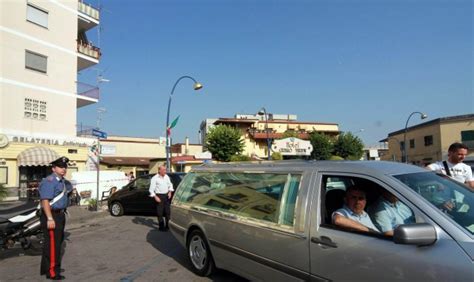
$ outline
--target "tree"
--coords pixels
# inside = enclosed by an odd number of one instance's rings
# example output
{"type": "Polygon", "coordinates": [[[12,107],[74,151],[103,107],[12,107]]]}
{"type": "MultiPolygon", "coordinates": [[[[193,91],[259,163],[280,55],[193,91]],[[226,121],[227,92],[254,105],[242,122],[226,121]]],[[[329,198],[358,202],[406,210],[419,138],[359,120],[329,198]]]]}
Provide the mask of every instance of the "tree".
{"type": "Polygon", "coordinates": [[[282,138],[281,139],[287,138],[291,137],[298,138],[299,136],[298,132],[297,132],[293,130],[287,130],[282,134],[282,138]]]}
{"type": "Polygon", "coordinates": [[[239,154],[243,151],[244,147],[244,142],[241,138],[241,134],[239,130],[230,126],[224,125],[219,125],[210,129],[209,133],[206,138],[205,142],[208,149],[216,160],[228,162],[233,155],[239,154]]]}
{"type": "Polygon", "coordinates": [[[315,132],[311,132],[313,133],[310,133],[310,141],[313,147],[313,150],[311,154],[311,158],[317,160],[328,160],[332,155],[333,148],[333,144],[331,138],[327,135],[315,132]]]}
{"type": "Polygon", "coordinates": [[[353,134],[349,132],[347,133],[341,133],[336,141],[334,145],[334,154],[341,157],[345,159],[354,160],[359,160],[363,154],[363,150],[364,146],[362,140],[358,137],[353,135],[353,134]]]}
{"type": "Polygon", "coordinates": [[[271,155],[271,159],[274,160],[283,160],[283,157],[281,153],[277,152],[273,152],[271,155]]]}
{"type": "Polygon", "coordinates": [[[251,158],[249,156],[245,155],[237,154],[238,155],[233,155],[230,157],[230,161],[233,162],[238,162],[251,161],[251,158]]]}

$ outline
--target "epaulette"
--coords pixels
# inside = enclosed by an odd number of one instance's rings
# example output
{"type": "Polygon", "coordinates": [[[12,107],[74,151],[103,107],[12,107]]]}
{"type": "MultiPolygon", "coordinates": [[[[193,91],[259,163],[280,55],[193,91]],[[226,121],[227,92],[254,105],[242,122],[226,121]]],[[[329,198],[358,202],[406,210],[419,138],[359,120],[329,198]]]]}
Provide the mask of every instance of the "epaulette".
{"type": "Polygon", "coordinates": [[[50,177],[47,177],[47,180],[50,182],[52,182],[54,178],[52,176],[48,176],[50,177]]]}

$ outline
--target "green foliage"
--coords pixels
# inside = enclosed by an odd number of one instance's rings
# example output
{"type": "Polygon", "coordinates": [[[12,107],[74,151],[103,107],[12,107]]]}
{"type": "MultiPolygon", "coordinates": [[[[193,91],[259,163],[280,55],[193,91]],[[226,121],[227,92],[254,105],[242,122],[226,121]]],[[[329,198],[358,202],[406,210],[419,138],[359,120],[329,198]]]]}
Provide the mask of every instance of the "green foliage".
{"type": "Polygon", "coordinates": [[[283,160],[283,157],[281,153],[277,152],[273,152],[271,155],[271,159],[274,160],[283,160]]]}
{"type": "Polygon", "coordinates": [[[292,137],[298,138],[298,133],[296,131],[292,130],[287,130],[283,133],[282,138],[282,139],[292,137]]]}
{"type": "Polygon", "coordinates": [[[334,156],[331,156],[329,160],[337,161],[344,160],[344,158],[341,158],[343,157],[332,155],[334,156]]]}
{"type": "Polygon", "coordinates": [[[92,198],[87,201],[87,202],[89,210],[96,210],[97,208],[97,199],[93,198],[95,199],[92,198]]]}
{"type": "Polygon", "coordinates": [[[330,137],[324,134],[319,133],[315,132],[311,132],[313,133],[310,133],[310,141],[313,147],[313,150],[311,154],[311,158],[317,160],[328,160],[332,155],[333,147],[333,143],[330,137]]]}
{"type": "Polygon", "coordinates": [[[336,141],[334,145],[334,154],[348,160],[358,160],[362,157],[363,153],[363,148],[364,146],[362,140],[358,137],[353,135],[353,134],[349,132],[347,133],[341,133],[336,141]]]}
{"type": "Polygon", "coordinates": [[[5,185],[1,184],[0,185],[0,201],[4,199],[8,196],[8,189],[5,185]]]}
{"type": "Polygon", "coordinates": [[[237,154],[239,155],[233,155],[230,157],[230,161],[233,162],[240,162],[245,161],[249,161],[252,159],[249,156],[245,155],[237,154]]]}
{"type": "Polygon", "coordinates": [[[209,133],[206,138],[206,145],[208,149],[212,154],[215,159],[219,161],[223,161],[227,162],[231,160],[231,156],[239,154],[243,151],[244,147],[244,142],[241,138],[241,134],[239,130],[230,126],[224,125],[219,125],[210,129],[209,133]]]}

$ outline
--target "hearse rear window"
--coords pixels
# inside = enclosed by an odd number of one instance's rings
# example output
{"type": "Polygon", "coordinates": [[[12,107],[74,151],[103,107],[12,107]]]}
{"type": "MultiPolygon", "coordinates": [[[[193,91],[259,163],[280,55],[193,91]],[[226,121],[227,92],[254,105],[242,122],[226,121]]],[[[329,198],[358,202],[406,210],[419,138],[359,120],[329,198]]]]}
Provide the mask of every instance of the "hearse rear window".
{"type": "Polygon", "coordinates": [[[185,203],[229,213],[239,216],[285,225],[293,225],[295,213],[295,208],[301,179],[301,175],[297,174],[259,173],[229,172],[194,172],[188,174],[180,187],[181,191],[178,196],[181,203],[185,203]]]}

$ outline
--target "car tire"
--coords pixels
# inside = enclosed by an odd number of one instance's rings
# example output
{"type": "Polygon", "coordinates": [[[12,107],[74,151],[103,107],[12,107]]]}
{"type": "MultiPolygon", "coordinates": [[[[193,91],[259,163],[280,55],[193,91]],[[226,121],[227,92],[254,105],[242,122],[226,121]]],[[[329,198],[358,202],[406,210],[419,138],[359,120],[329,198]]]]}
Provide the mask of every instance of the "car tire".
{"type": "Polygon", "coordinates": [[[121,216],[123,215],[124,211],[123,207],[120,202],[113,202],[110,206],[110,213],[111,215],[116,217],[121,216]]]}
{"type": "Polygon", "coordinates": [[[205,237],[202,231],[196,229],[191,232],[187,244],[187,249],[188,257],[190,261],[193,272],[198,275],[203,277],[211,275],[215,271],[215,266],[214,262],[209,246],[205,237]]]}

